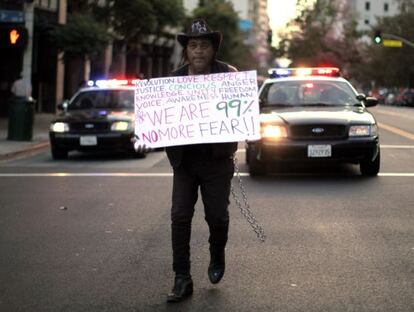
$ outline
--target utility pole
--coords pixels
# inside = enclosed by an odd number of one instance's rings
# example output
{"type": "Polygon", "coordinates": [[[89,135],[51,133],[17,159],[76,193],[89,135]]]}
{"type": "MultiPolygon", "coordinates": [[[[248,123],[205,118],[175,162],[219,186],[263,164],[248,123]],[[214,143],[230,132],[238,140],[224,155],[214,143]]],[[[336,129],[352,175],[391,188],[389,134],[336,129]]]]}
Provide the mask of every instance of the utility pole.
{"type": "Polygon", "coordinates": [[[22,77],[28,87],[26,92],[27,92],[26,96],[31,97],[32,95],[32,78],[31,80],[32,72],[32,60],[33,42],[34,20],[34,3],[25,2],[24,6],[25,22],[25,26],[28,31],[28,37],[27,46],[24,52],[23,61],[22,77]]]}
{"type": "MultiPolygon", "coordinates": [[[[64,52],[60,52],[57,57],[57,61],[56,84],[56,99],[55,104],[57,105],[62,102],[64,94],[64,75],[65,71],[64,56],[64,52]]],[[[61,24],[66,24],[67,6],[67,0],[59,0],[58,17],[58,23],[61,24]]]]}

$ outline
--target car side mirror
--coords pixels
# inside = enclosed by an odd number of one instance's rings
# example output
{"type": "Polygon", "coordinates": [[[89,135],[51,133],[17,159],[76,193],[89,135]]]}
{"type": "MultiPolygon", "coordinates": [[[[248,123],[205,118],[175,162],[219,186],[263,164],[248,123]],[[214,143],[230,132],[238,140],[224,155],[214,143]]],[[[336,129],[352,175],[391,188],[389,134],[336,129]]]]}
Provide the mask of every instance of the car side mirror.
{"type": "Polygon", "coordinates": [[[69,102],[68,100],[64,100],[63,102],[57,105],[57,108],[60,110],[66,110],[68,108],[69,102]]]}
{"type": "Polygon", "coordinates": [[[364,101],[366,98],[365,94],[360,93],[360,95],[359,93],[356,97],[356,99],[360,101],[364,101]]]}
{"type": "Polygon", "coordinates": [[[372,107],[377,105],[378,103],[378,99],[374,97],[366,97],[365,102],[365,106],[368,107],[372,107]]]}

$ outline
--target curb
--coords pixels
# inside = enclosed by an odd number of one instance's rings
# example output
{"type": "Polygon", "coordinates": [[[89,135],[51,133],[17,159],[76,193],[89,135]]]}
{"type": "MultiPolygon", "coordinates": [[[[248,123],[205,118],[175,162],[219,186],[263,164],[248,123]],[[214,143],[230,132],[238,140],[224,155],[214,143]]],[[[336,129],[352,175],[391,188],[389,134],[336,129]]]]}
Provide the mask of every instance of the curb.
{"type": "Polygon", "coordinates": [[[46,148],[50,145],[49,141],[44,141],[39,143],[38,143],[24,149],[4,154],[0,154],[0,160],[4,160],[12,158],[23,155],[41,150],[46,148]]]}

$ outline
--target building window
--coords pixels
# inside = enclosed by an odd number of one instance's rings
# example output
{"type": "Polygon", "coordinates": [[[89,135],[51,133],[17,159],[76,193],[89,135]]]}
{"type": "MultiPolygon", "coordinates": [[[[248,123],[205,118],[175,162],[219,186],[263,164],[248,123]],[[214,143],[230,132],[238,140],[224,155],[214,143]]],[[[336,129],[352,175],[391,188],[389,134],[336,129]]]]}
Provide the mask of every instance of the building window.
{"type": "Polygon", "coordinates": [[[365,19],[364,22],[365,25],[369,25],[370,23],[369,19],[365,19]]]}
{"type": "Polygon", "coordinates": [[[368,1],[366,2],[365,3],[365,7],[366,11],[370,11],[370,2],[368,1]]]}
{"type": "Polygon", "coordinates": [[[384,12],[388,12],[389,8],[389,4],[388,3],[384,3],[384,12]]]}

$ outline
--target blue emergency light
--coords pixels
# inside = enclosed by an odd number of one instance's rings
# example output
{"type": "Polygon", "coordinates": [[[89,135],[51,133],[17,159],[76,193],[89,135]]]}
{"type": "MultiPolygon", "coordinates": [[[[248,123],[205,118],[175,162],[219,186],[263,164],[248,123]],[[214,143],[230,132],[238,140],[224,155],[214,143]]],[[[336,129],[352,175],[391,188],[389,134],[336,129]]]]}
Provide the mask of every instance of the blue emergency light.
{"type": "Polygon", "coordinates": [[[103,79],[101,80],[90,80],[87,82],[87,86],[92,87],[98,87],[102,88],[109,87],[130,86],[134,86],[138,80],[139,79],[134,79],[130,80],[126,79],[103,79]]]}
{"type": "Polygon", "coordinates": [[[339,68],[333,67],[313,67],[309,68],[303,67],[296,68],[272,68],[268,70],[269,78],[276,78],[296,76],[296,77],[305,76],[319,76],[336,77],[340,77],[340,72],[339,68]]]}

